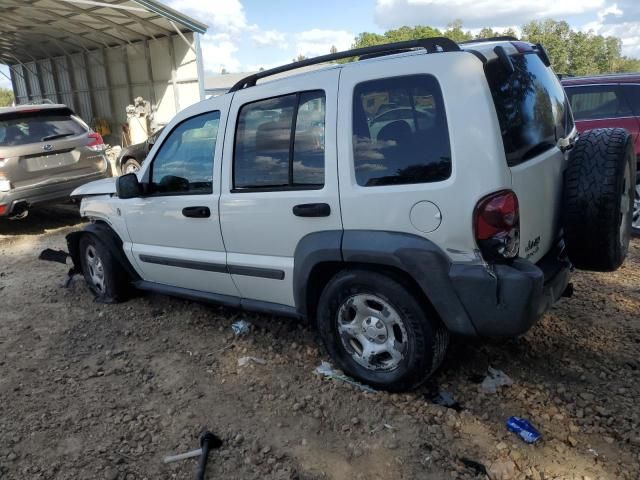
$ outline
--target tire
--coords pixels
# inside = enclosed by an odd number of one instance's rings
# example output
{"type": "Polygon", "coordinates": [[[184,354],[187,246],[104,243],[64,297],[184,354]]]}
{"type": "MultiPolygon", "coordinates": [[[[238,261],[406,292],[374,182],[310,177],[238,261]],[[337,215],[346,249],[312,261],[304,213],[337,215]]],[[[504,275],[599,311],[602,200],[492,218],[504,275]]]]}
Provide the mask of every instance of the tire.
{"type": "Polygon", "coordinates": [[[135,159],[130,157],[126,159],[122,162],[121,169],[122,174],[135,173],[139,171],[141,167],[141,164],[135,159]]]}
{"type": "Polygon", "coordinates": [[[566,248],[570,259],[576,268],[594,271],[612,271],[620,267],[626,257],[631,233],[634,186],[632,179],[636,179],[636,160],[631,136],[626,130],[618,128],[589,130],[581,134],[570,155],[569,165],[565,173],[564,186],[563,225],[566,248]]]}
{"type": "Polygon", "coordinates": [[[330,280],[322,293],[318,303],[317,322],[320,335],[330,356],[345,373],[377,389],[393,391],[402,391],[418,387],[441,365],[448,343],[448,333],[435,314],[430,313],[419,297],[412,294],[412,287],[398,278],[363,269],[348,269],[340,272],[330,280]],[[367,344],[370,352],[377,352],[366,356],[367,344]]]}
{"type": "Polygon", "coordinates": [[[118,303],[125,299],[124,290],[128,282],[127,276],[125,272],[115,259],[107,247],[95,236],[91,234],[86,234],[81,237],[79,244],[79,249],[82,272],[88,287],[95,296],[97,301],[101,303],[118,303]]]}
{"type": "Polygon", "coordinates": [[[636,172],[636,178],[635,191],[633,212],[632,229],[632,235],[640,238],[640,172],[636,172]]]}

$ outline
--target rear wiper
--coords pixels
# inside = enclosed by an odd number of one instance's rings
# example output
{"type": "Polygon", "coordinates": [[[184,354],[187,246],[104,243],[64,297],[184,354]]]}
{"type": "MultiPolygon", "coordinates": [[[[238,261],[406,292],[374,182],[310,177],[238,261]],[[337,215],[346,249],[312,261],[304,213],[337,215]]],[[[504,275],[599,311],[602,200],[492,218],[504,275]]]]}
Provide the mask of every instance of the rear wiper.
{"type": "Polygon", "coordinates": [[[54,134],[41,138],[41,141],[46,141],[76,135],[76,133],[72,132],[68,132],[66,133],[54,134]]]}

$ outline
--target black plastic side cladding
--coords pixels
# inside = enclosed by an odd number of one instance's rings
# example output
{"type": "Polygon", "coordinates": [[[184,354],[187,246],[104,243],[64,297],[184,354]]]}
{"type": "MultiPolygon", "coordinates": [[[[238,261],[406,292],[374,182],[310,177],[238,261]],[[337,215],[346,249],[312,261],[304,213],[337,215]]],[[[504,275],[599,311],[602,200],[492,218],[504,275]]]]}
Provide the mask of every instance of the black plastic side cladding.
{"type": "Polygon", "coordinates": [[[461,335],[476,335],[477,333],[468,315],[455,292],[449,274],[451,262],[441,249],[429,240],[415,235],[396,232],[357,230],[344,231],[342,246],[342,255],[345,262],[385,265],[397,268],[409,274],[422,289],[449,330],[461,335]]]}
{"type": "Polygon", "coordinates": [[[318,264],[325,262],[342,262],[342,257],[341,250],[343,230],[329,230],[327,231],[315,232],[307,235],[298,242],[294,255],[293,291],[296,308],[301,317],[307,317],[309,313],[307,310],[307,289],[311,273],[318,264]]]}
{"type": "Polygon", "coordinates": [[[72,258],[74,266],[69,273],[81,274],[82,272],[79,248],[80,239],[83,235],[92,234],[96,236],[109,250],[113,256],[128,275],[131,281],[137,281],[141,279],[126,257],[123,250],[123,242],[113,229],[106,224],[102,223],[93,223],[88,225],[81,231],[72,232],[66,236],[69,253],[72,258]]]}

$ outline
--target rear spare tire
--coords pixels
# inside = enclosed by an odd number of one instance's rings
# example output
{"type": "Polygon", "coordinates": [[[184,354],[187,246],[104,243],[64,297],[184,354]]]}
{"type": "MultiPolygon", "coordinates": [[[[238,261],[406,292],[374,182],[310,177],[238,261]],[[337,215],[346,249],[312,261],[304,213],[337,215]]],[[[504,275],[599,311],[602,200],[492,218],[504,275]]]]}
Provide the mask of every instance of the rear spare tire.
{"type": "Polygon", "coordinates": [[[632,225],[633,202],[636,173],[636,165],[632,139],[628,131],[618,128],[589,130],[581,134],[570,154],[569,165],[565,173],[564,188],[563,227],[568,256],[578,269],[597,271],[614,271],[621,265],[627,255],[632,225]]]}

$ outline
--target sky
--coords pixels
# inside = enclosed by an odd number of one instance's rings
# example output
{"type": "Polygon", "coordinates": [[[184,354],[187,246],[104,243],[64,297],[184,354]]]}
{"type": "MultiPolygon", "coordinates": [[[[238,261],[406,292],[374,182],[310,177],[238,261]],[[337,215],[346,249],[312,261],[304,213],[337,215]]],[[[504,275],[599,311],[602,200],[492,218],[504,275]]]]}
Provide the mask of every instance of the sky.
{"type": "MultiPolygon", "coordinates": [[[[207,24],[209,28],[201,41],[206,74],[220,73],[224,69],[229,72],[253,71],[262,67],[267,68],[289,62],[298,55],[313,56],[328,53],[333,44],[340,50],[349,48],[357,34],[364,31],[380,33],[400,26],[427,25],[444,28],[451,22],[458,19],[462,21],[465,28],[474,31],[486,26],[498,29],[521,26],[531,20],[550,18],[567,21],[573,28],[605,35],[615,35],[623,40],[623,55],[640,58],[640,0],[356,0],[327,0],[302,2],[298,0],[161,0],[166,4],[207,24]]],[[[0,74],[0,86],[9,86],[7,79],[0,74]]]]}

